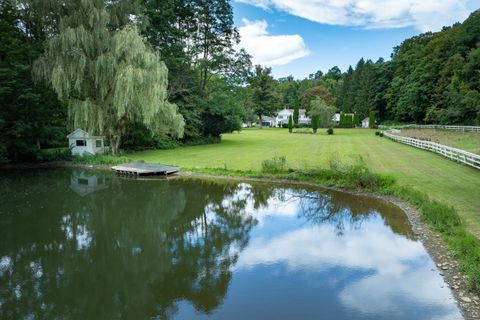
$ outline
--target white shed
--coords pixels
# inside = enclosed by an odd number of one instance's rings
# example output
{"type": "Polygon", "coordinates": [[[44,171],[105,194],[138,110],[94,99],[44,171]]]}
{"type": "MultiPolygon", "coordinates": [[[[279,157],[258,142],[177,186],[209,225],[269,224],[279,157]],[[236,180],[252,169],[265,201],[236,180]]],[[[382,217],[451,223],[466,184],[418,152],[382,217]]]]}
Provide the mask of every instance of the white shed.
{"type": "Polygon", "coordinates": [[[82,156],[85,154],[93,155],[96,154],[101,154],[105,153],[106,149],[104,145],[104,137],[100,136],[93,136],[81,129],[77,129],[67,136],[69,142],[69,147],[72,151],[72,155],[78,155],[82,156]]]}
{"type": "Polygon", "coordinates": [[[369,117],[365,118],[362,120],[362,128],[369,128],[369,117]]]}

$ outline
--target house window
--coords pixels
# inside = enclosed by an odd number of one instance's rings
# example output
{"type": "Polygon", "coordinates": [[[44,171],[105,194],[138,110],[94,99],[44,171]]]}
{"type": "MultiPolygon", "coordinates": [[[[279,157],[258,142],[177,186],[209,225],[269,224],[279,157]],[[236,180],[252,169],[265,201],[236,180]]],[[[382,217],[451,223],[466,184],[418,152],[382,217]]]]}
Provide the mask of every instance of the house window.
{"type": "Polygon", "coordinates": [[[86,140],[76,140],[76,146],[86,146],[86,140]]]}
{"type": "Polygon", "coordinates": [[[102,146],[102,140],[96,140],[96,146],[97,148],[101,148],[102,146]]]}

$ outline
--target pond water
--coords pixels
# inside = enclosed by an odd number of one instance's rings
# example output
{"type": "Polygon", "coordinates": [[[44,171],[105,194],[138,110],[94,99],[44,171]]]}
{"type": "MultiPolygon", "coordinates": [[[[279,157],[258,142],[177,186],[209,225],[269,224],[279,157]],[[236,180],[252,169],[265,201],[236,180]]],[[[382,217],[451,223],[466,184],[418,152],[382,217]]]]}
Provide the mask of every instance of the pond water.
{"type": "Polygon", "coordinates": [[[462,318],[451,293],[422,244],[415,236],[403,212],[390,204],[368,198],[337,192],[279,185],[207,180],[165,179],[138,180],[117,177],[108,173],[61,169],[36,171],[0,172],[0,319],[380,319],[454,319],[462,318]]]}

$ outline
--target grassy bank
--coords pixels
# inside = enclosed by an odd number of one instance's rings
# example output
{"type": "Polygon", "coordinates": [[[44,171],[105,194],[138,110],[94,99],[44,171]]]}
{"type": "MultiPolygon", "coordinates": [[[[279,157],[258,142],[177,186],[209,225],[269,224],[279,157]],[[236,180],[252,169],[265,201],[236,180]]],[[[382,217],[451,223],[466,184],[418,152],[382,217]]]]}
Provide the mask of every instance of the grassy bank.
{"type": "MultiPolygon", "coordinates": [[[[480,185],[480,176],[477,171],[424,151],[415,149],[374,135],[374,130],[358,130],[350,129],[336,130],[335,136],[319,135],[291,135],[285,130],[263,130],[248,130],[242,133],[226,135],[222,144],[181,148],[173,150],[138,152],[114,161],[143,160],[183,166],[186,171],[219,175],[258,178],[279,179],[310,182],[332,186],[391,195],[410,203],[418,209],[427,223],[440,233],[454,253],[462,270],[468,277],[468,283],[473,290],[480,292],[480,241],[465,228],[465,217],[471,217],[469,228],[478,226],[478,214],[474,209],[480,200],[477,195],[480,185]],[[448,194],[451,203],[444,201],[448,194]],[[457,192],[456,188],[461,188],[463,192],[457,192]],[[472,211],[465,210],[471,207],[472,211]]],[[[81,160],[96,164],[103,164],[112,161],[111,156],[99,156],[81,160]]]]}
{"type": "Polygon", "coordinates": [[[425,140],[436,142],[445,145],[453,147],[464,150],[470,152],[480,154],[480,132],[465,132],[449,130],[427,129],[402,129],[399,135],[425,140]]]}
{"type": "Polygon", "coordinates": [[[478,170],[461,165],[435,154],[375,136],[374,130],[360,129],[335,129],[334,135],[327,135],[325,130],[319,130],[318,135],[296,134],[289,134],[287,129],[250,129],[237,133],[223,135],[222,144],[183,147],[172,150],[145,151],[127,155],[134,160],[141,160],[181,166],[185,171],[203,171],[219,168],[233,172],[237,170],[244,172],[260,172],[262,165],[262,161],[277,156],[285,156],[291,169],[303,171],[320,167],[328,167],[331,158],[339,159],[344,163],[351,163],[358,155],[362,156],[368,168],[375,172],[393,177],[401,186],[427,194],[430,198],[455,207],[468,230],[480,238],[480,199],[479,195],[480,185],[480,174],[478,170]]]}
{"type": "Polygon", "coordinates": [[[241,177],[309,182],[330,186],[345,188],[361,191],[374,192],[394,196],[411,204],[417,208],[426,222],[442,235],[458,261],[461,269],[468,277],[467,282],[470,288],[476,292],[480,292],[480,241],[466,230],[458,213],[455,208],[430,198],[427,194],[398,184],[393,177],[372,172],[360,157],[350,163],[344,163],[331,159],[326,168],[310,168],[306,170],[300,170],[289,166],[284,157],[274,157],[263,162],[261,170],[231,170],[223,168],[211,169],[193,169],[194,172],[241,177]]]}

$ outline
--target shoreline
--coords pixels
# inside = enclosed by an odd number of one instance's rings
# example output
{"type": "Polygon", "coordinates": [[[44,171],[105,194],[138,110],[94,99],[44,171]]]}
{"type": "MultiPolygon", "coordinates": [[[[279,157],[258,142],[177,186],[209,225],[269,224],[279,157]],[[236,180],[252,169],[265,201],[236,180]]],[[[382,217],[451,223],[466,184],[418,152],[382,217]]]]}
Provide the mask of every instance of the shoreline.
{"type": "MultiPolygon", "coordinates": [[[[422,243],[430,256],[435,263],[437,270],[448,286],[464,319],[480,319],[480,297],[468,289],[467,280],[467,276],[461,272],[459,263],[455,258],[453,254],[440,234],[433,230],[429,224],[423,221],[422,217],[418,210],[408,203],[393,196],[386,195],[376,192],[368,192],[324,185],[314,182],[269,178],[257,178],[238,176],[218,175],[203,173],[195,173],[186,171],[167,177],[171,178],[188,179],[209,179],[266,183],[312,187],[327,190],[343,192],[364,197],[369,197],[390,203],[398,207],[405,213],[415,235],[422,243]]],[[[111,171],[111,165],[105,165],[74,163],[66,161],[53,161],[55,162],[35,163],[28,163],[0,166],[0,170],[19,169],[32,169],[77,168],[92,170],[111,171]]],[[[160,179],[165,178],[164,176],[155,176],[151,179],[160,179]]]]}

